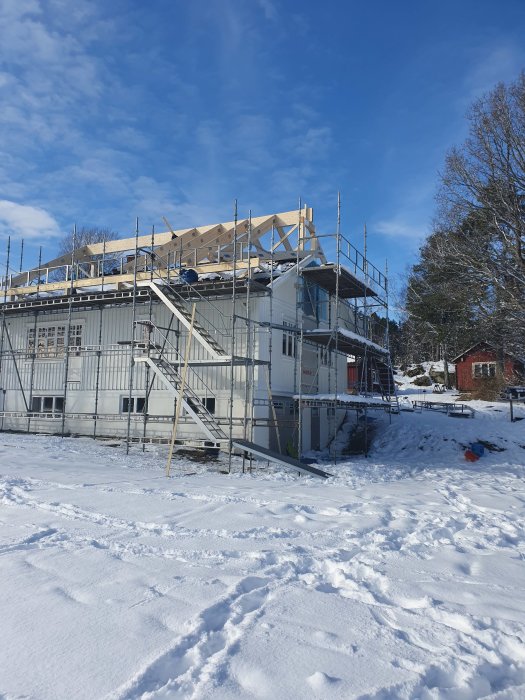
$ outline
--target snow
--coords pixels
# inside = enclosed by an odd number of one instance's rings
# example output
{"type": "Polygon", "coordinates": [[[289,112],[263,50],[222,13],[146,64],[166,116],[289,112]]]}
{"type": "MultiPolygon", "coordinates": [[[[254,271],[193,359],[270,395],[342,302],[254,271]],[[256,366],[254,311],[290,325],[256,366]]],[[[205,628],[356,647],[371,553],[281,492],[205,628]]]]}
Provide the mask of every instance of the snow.
{"type": "MultiPolygon", "coordinates": [[[[466,421],[428,412],[383,416],[370,457],[335,465],[336,476],[325,481],[267,468],[241,475],[237,459],[234,474],[221,474],[228,461],[201,463],[177,460],[169,480],[164,475],[165,447],[134,448],[127,457],[123,447],[88,440],[2,433],[0,437],[0,587],[0,614],[3,642],[0,653],[0,697],[37,699],[212,698],[316,698],[430,700],[516,699],[525,697],[525,502],[524,493],[525,422],[509,422],[507,405],[473,402],[477,418],[466,421]],[[494,448],[475,464],[464,461],[463,450],[469,441],[483,439],[494,448]]],[[[519,417],[525,418],[525,406],[516,406],[519,417]]]]}
{"type": "MultiPolygon", "coordinates": [[[[417,394],[416,400],[435,401],[447,402],[456,399],[458,395],[457,389],[447,390],[440,394],[434,395],[432,386],[434,382],[431,377],[432,384],[427,386],[418,386],[414,384],[414,380],[425,375],[430,376],[430,371],[441,373],[445,370],[443,361],[430,361],[418,363],[409,368],[422,367],[424,371],[420,374],[410,377],[400,370],[394,370],[394,379],[397,389],[399,395],[410,395],[417,394]]],[[[455,373],[455,365],[449,363],[449,373],[455,373]]]]}
{"type": "MultiPolygon", "coordinates": [[[[388,351],[383,347],[365,337],[358,334],[343,327],[338,327],[337,330],[340,334],[349,339],[356,341],[361,345],[366,346],[377,351],[378,352],[384,354],[388,354],[388,351]]],[[[314,336],[319,334],[324,335],[327,333],[327,329],[314,329],[306,331],[308,336],[314,336]]]]}
{"type": "Polygon", "coordinates": [[[336,400],[341,403],[358,404],[358,403],[365,404],[368,406],[381,407],[387,407],[391,405],[390,402],[376,396],[371,396],[357,395],[342,393],[336,395],[335,393],[321,393],[317,394],[309,394],[295,395],[292,397],[296,400],[300,399],[305,400],[334,401],[336,400]]]}

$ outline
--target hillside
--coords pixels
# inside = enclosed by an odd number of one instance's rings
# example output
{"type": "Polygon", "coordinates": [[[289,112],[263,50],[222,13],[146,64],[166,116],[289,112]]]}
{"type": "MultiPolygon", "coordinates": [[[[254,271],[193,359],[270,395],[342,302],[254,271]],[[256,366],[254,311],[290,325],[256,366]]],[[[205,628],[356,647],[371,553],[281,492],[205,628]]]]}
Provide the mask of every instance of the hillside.
{"type": "Polygon", "coordinates": [[[525,447],[524,422],[509,423],[504,406],[478,405],[475,419],[456,419],[430,413],[402,413],[384,422],[370,457],[338,464],[335,476],[325,482],[267,469],[249,474],[218,474],[218,464],[178,461],[171,480],[163,476],[164,448],[127,455],[121,450],[88,440],[2,434],[1,443],[2,561],[0,611],[6,647],[0,673],[0,695],[5,698],[276,698],[462,698],[522,698],[525,693],[525,595],[522,584],[525,547],[523,483],[525,447]],[[502,451],[489,451],[473,465],[462,458],[465,443],[482,438],[502,451]]]}

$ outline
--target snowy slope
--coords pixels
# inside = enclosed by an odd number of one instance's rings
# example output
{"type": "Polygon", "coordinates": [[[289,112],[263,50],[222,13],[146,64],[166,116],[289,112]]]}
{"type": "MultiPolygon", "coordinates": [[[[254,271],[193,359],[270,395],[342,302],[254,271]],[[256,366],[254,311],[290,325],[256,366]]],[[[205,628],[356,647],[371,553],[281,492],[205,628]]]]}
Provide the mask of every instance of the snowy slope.
{"type": "MultiPolygon", "coordinates": [[[[423,372],[414,376],[410,377],[404,372],[399,369],[394,370],[394,380],[396,384],[399,395],[409,395],[412,399],[421,400],[436,400],[440,401],[449,400],[459,393],[454,389],[445,391],[445,394],[438,394],[439,399],[432,392],[433,386],[418,386],[413,383],[415,379],[424,375],[429,377],[433,383],[433,381],[430,377],[430,372],[437,373],[442,373],[444,369],[444,364],[442,360],[439,361],[426,361],[410,366],[409,370],[418,367],[423,367],[423,372]]],[[[449,363],[448,368],[450,373],[455,377],[455,365],[449,363]]]]}
{"type": "Polygon", "coordinates": [[[85,439],[60,439],[40,436],[0,435],[0,557],[0,614],[3,642],[0,653],[0,698],[68,699],[165,698],[333,698],[470,700],[474,698],[516,699],[525,697],[525,570],[524,490],[525,422],[509,423],[504,406],[479,405],[474,421],[429,414],[402,414],[385,423],[370,458],[337,465],[337,476],[325,482],[273,471],[226,475],[217,473],[217,465],[178,462],[171,479],[163,477],[163,448],[132,454],[85,439]],[[487,453],[476,465],[463,461],[462,444],[479,437],[505,450],[487,453]]]}

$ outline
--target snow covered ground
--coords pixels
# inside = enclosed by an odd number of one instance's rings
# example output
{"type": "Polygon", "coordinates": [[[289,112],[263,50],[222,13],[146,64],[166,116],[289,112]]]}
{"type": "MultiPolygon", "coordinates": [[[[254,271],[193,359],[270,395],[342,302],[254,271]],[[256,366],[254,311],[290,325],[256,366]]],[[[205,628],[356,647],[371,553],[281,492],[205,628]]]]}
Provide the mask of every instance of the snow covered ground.
{"type": "Polygon", "coordinates": [[[220,474],[216,463],[177,462],[170,480],[163,476],[164,448],[132,453],[89,440],[0,434],[0,614],[2,637],[0,652],[0,699],[248,698],[445,699],[453,700],[525,698],[525,421],[509,423],[506,405],[478,404],[475,419],[459,419],[431,413],[402,413],[380,428],[372,454],[336,466],[336,477],[325,481],[277,471],[220,474]],[[503,450],[490,452],[474,465],[463,460],[463,445],[480,438],[503,450]]]}

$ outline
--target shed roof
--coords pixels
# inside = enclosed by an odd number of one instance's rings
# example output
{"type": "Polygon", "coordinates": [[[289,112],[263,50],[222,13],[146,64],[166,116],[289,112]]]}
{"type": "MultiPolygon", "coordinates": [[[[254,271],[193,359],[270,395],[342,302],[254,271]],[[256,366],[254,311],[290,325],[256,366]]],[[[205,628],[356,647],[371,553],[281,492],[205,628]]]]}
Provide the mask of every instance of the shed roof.
{"type": "MultiPolygon", "coordinates": [[[[462,358],[466,355],[479,348],[484,346],[493,351],[498,352],[496,346],[488,341],[479,341],[468,348],[451,360],[452,363],[456,364],[462,358]]],[[[525,365],[525,360],[516,356],[516,355],[505,350],[504,355],[513,359],[525,365]]]]}

